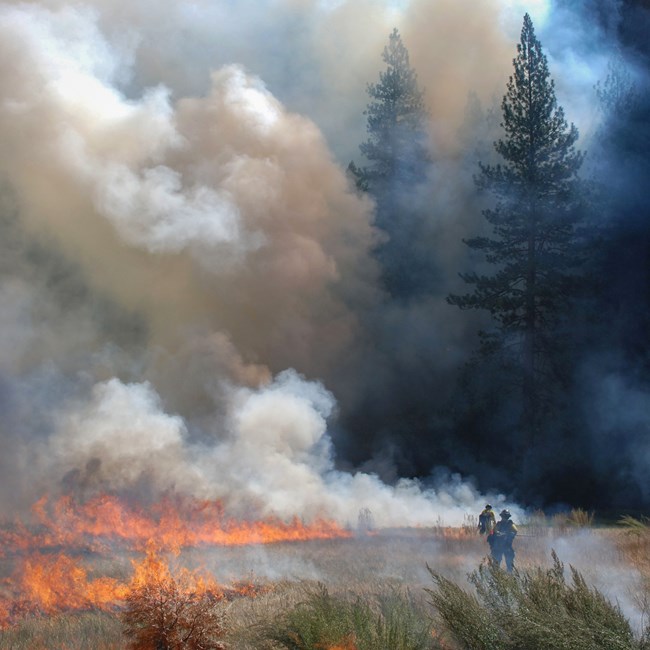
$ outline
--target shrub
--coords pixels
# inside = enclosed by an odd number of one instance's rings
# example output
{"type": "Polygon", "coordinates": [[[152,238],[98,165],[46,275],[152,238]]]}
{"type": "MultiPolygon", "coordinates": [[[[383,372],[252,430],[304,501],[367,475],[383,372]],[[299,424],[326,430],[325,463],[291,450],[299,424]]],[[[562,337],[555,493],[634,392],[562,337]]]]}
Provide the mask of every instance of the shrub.
{"type": "Polygon", "coordinates": [[[563,564],[553,552],[553,566],[547,570],[540,568],[525,572],[519,571],[509,574],[490,561],[484,563],[468,577],[475,590],[468,592],[429,568],[436,588],[427,591],[444,627],[461,648],[469,650],[548,650],[555,649],[578,650],[630,650],[645,647],[643,641],[635,640],[629,623],[618,607],[610,602],[597,590],[588,586],[579,572],[571,567],[571,584],[565,581],[563,564]]]}
{"type": "Polygon", "coordinates": [[[122,615],[125,636],[129,639],[128,647],[133,650],[222,650],[223,646],[218,639],[224,634],[223,615],[210,593],[184,592],[173,579],[172,581],[162,583],[145,585],[130,592],[126,599],[126,608],[122,615]]]}
{"type": "Polygon", "coordinates": [[[560,513],[553,516],[553,525],[561,531],[566,532],[567,529],[576,528],[587,528],[593,526],[594,517],[594,513],[578,508],[566,513],[560,513]]]}
{"type": "Polygon", "coordinates": [[[127,647],[133,650],[224,650],[220,639],[225,631],[223,610],[220,606],[223,595],[210,589],[186,571],[181,571],[178,577],[173,576],[167,566],[150,550],[125,599],[125,608],[121,615],[124,626],[124,633],[128,640],[127,647]]]}
{"type": "Polygon", "coordinates": [[[383,595],[367,597],[330,594],[325,585],[321,585],[308,593],[306,599],[284,615],[279,622],[267,630],[266,636],[288,650],[331,650],[335,648],[349,650],[427,650],[433,648],[430,623],[408,592],[392,591],[383,595]]]}

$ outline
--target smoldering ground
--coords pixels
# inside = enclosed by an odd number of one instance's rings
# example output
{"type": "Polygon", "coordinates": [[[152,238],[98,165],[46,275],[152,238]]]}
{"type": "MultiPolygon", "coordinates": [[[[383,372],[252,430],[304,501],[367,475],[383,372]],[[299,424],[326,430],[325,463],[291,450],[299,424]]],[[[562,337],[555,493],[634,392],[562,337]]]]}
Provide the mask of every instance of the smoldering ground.
{"type": "MultiPolygon", "coordinates": [[[[371,507],[383,524],[416,524],[441,516],[450,522],[478,509],[497,481],[472,450],[456,443],[444,405],[475,340],[476,323],[444,303],[468,257],[462,241],[480,222],[480,201],[472,195],[472,170],[458,135],[469,90],[476,91],[486,107],[504,91],[523,8],[538,12],[542,36],[552,33],[553,13],[544,5],[490,2],[300,2],[232,3],[56,2],[6,3],[0,11],[0,54],[3,205],[2,323],[3,487],[10,495],[3,507],[22,506],[71,475],[88,489],[118,489],[146,480],[160,490],[179,490],[282,516],[327,514],[347,523],[363,507],[371,507]],[[430,147],[438,159],[424,202],[430,205],[421,250],[431,247],[432,273],[416,302],[390,301],[383,290],[373,251],[380,239],[371,200],[355,191],[343,171],[364,137],[365,88],[381,70],[381,50],[393,25],[400,27],[431,108],[430,147]],[[474,475],[479,483],[457,478],[420,483],[399,476],[428,475],[441,464],[474,475]]],[[[603,49],[573,70],[561,99],[572,119],[583,119],[585,89],[598,77],[607,57],[603,49]]],[[[561,63],[570,58],[564,41],[549,54],[561,63]]]]}

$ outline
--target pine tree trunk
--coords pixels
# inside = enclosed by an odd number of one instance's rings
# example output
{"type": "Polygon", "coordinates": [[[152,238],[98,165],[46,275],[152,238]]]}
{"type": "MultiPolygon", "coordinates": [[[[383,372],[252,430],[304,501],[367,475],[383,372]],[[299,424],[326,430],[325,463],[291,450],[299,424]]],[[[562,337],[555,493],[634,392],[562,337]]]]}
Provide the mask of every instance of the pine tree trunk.
{"type": "Polygon", "coordinates": [[[536,311],[536,244],[537,240],[536,215],[536,207],[534,201],[530,201],[527,252],[527,261],[525,291],[525,300],[523,366],[524,375],[523,386],[523,420],[525,435],[525,444],[532,446],[535,442],[535,432],[537,424],[537,397],[535,353],[537,324],[536,311]]]}

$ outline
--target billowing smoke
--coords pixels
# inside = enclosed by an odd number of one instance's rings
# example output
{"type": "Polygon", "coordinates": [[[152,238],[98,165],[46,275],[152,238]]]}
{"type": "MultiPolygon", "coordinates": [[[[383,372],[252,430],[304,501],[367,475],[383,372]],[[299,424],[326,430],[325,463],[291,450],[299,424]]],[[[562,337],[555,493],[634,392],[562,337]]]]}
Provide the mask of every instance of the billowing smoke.
{"type": "Polygon", "coordinates": [[[235,63],[215,68],[203,95],[177,98],[163,85],[132,89],[142,32],[135,26],[119,38],[104,26],[116,17],[115,8],[36,4],[6,4],[1,12],[3,96],[0,135],[6,155],[2,164],[7,199],[3,226],[13,244],[2,284],[4,332],[2,366],[9,406],[5,422],[7,479],[21,486],[21,506],[48,488],[122,490],[146,483],[156,489],[221,499],[237,513],[333,517],[342,522],[354,521],[360,508],[371,508],[380,525],[424,523],[440,518],[458,521],[484,499],[469,485],[454,479],[442,488],[426,490],[410,479],[388,486],[371,474],[337,471],[327,422],[336,410],[336,398],[319,383],[303,378],[288,367],[329,378],[360,335],[357,312],[372,308],[378,299],[375,264],[369,252],[377,236],[372,226],[372,204],[352,190],[312,120],[286,110],[259,78],[235,63]]]}
{"type": "Polygon", "coordinates": [[[334,396],[318,383],[306,381],[293,371],[285,371],[261,389],[233,387],[221,428],[224,434],[217,442],[192,441],[185,422],[178,416],[164,413],[158,396],[150,384],[125,384],[114,378],[94,386],[90,398],[70,407],[58,417],[56,430],[41,450],[38,464],[45,472],[63,476],[88,490],[123,490],[146,480],[160,492],[188,494],[202,498],[223,500],[231,513],[246,516],[274,515],[289,518],[299,513],[307,518],[332,517],[345,524],[356,524],[359,512],[369,508],[377,525],[427,525],[437,521],[462,522],[468,510],[478,508],[480,496],[472,487],[456,478],[437,490],[423,490],[416,481],[403,479],[394,486],[387,486],[375,476],[359,472],[352,474],[335,470],[330,440],[327,434],[327,419],[335,405],[334,396]]]}
{"type": "Polygon", "coordinates": [[[589,135],[600,126],[586,94],[603,75],[616,48],[618,2],[603,2],[597,48],[587,48],[586,7],[571,10],[560,3],[354,0],[281,0],[207,3],[43,0],[5,3],[0,9],[0,200],[0,387],[3,487],[13,496],[2,508],[26,507],[45,490],[156,490],[220,499],[239,515],[326,516],[353,523],[360,509],[369,508],[381,526],[457,521],[481,507],[486,493],[499,504],[501,487],[514,487],[484,448],[497,446],[491,430],[479,442],[456,436],[464,426],[450,402],[463,365],[471,355],[482,319],[461,314],[445,303],[446,294],[462,290],[457,274],[471,261],[461,240],[480,229],[482,205],[472,186],[477,160],[490,156],[499,120],[492,111],[503,93],[524,11],[533,13],[554,72],[565,71],[557,93],[569,116],[589,135]],[[376,82],[388,34],[395,25],[403,36],[430,108],[429,141],[435,164],[423,201],[428,207],[422,238],[403,254],[431,252],[431,271],[415,301],[391,300],[382,287],[375,249],[385,236],[376,228],[374,203],[353,187],[344,170],[365,137],[366,83],[376,82]],[[475,93],[477,111],[466,110],[469,92],[475,93]]]}
{"type": "Polygon", "coordinates": [[[268,347],[279,348],[273,337],[293,338],[294,352],[300,355],[305,330],[329,329],[331,335],[322,337],[323,355],[345,338],[352,325],[345,316],[336,282],[343,274],[360,293],[373,275],[370,262],[355,257],[371,243],[370,204],[352,194],[313,122],[285,110],[258,79],[236,66],[226,66],[213,73],[211,90],[203,98],[182,98],[173,103],[164,87],[145,89],[138,99],[128,99],[117,87],[131,56],[115,48],[99,30],[95,12],[67,7],[54,10],[21,5],[3,9],[6,93],[2,137],[6,147],[5,172],[17,196],[26,227],[55,239],[58,246],[80,264],[93,283],[127,307],[144,311],[154,336],[171,337],[182,327],[216,323],[265,359],[268,347]],[[225,279],[211,282],[215,274],[225,279]]]}

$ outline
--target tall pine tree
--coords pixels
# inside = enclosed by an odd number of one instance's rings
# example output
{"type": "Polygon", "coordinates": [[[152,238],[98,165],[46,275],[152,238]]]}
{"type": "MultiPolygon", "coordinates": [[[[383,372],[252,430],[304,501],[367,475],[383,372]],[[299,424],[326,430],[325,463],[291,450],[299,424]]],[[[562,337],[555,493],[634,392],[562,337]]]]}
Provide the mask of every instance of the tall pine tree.
{"type": "Polygon", "coordinates": [[[520,395],[521,426],[526,434],[525,444],[532,442],[539,431],[541,415],[547,402],[548,389],[562,379],[559,326],[575,287],[576,272],[579,261],[576,228],[578,216],[579,180],[577,175],[584,156],[574,148],[579,135],[575,125],[568,126],[562,108],[558,106],[546,59],[529,15],[525,14],[512,75],[502,102],[504,138],[495,143],[495,149],[504,162],[496,165],[481,165],[477,184],[496,199],[495,206],[482,212],[492,228],[493,237],[477,237],[465,241],[468,246],[484,253],[487,263],[495,267],[492,275],[469,273],[460,276],[475,288],[472,293],[448,296],[448,302],[461,308],[487,310],[496,322],[496,331],[482,334],[482,352],[501,354],[514,370],[514,383],[520,395]]]}
{"type": "Polygon", "coordinates": [[[387,67],[379,76],[379,84],[368,84],[367,91],[371,99],[366,111],[368,140],[360,145],[360,150],[368,163],[362,168],[351,163],[348,169],[360,189],[369,192],[375,200],[377,208],[376,225],[389,236],[377,250],[385,285],[392,297],[409,297],[420,289],[425,271],[417,255],[412,255],[413,245],[417,242],[424,201],[422,195],[431,163],[427,147],[427,111],[424,104],[423,91],[419,88],[416,73],[410,65],[408,52],[401,39],[398,30],[394,29],[383,52],[382,58],[387,67]]]}

